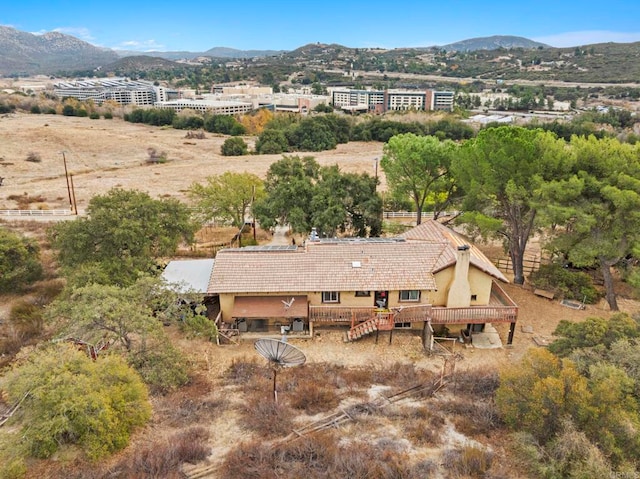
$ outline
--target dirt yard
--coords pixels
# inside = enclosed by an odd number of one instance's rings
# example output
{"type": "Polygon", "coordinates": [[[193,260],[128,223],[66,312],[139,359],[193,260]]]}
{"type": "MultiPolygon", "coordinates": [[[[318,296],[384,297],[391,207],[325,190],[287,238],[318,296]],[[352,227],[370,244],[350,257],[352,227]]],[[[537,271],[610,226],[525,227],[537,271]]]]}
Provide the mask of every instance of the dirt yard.
{"type": "MultiPolygon", "coordinates": [[[[73,183],[79,210],[85,208],[89,199],[114,187],[142,190],[155,197],[171,197],[183,199],[189,186],[207,177],[228,171],[253,173],[263,177],[271,164],[283,155],[252,155],[240,157],[223,157],[219,151],[226,137],[207,133],[203,140],[185,138],[186,131],[129,123],[119,119],[107,120],[95,120],[57,115],[37,115],[17,113],[0,117],[0,176],[5,178],[0,191],[0,209],[16,209],[17,202],[6,199],[12,195],[42,196],[42,202],[34,203],[30,208],[68,208],[69,204],[63,157],[64,152],[69,173],[73,175],[73,183]],[[163,164],[146,164],[149,148],[166,153],[169,161],[163,164]],[[40,162],[26,161],[31,152],[42,158],[40,162]]],[[[338,164],[343,171],[375,173],[375,159],[382,157],[382,144],[351,142],[331,151],[310,153],[321,165],[338,164]]],[[[246,137],[251,148],[256,138],[246,137]]],[[[385,179],[381,174],[382,189],[385,179]]]]}

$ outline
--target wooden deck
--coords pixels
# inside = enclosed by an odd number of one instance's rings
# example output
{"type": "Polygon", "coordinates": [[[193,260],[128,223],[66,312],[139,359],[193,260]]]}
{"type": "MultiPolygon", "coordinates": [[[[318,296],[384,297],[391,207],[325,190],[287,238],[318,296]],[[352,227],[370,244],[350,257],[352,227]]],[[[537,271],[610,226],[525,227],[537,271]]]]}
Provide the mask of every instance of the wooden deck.
{"type": "MultiPolygon", "coordinates": [[[[516,322],[518,311],[517,306],[498,284],[494,282],[492,288],[489,305],[455,308],[427,305],[415,305],[393,308],[389,312],[395,314],[395,323],[405,323],[431,321],[432,324],[455,324],[516,322]]],[[[315,306],[309,306],[309,321],[338,323],[347,322],[353,325],[370,319],[381,311],[377,308],[369,307],[315,306]]]]}

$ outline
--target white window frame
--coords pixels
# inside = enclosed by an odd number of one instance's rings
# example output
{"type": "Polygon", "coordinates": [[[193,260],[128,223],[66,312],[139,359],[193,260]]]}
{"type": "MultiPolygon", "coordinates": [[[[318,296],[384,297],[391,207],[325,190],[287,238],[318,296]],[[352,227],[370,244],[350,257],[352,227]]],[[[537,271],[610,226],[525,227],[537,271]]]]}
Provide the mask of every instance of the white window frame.
{"type": "Polygon", "coordinates": [[[323,291],[322,294],[322,303],[339,303],[340,301],[340,293],[337,291],[323,291]]]}

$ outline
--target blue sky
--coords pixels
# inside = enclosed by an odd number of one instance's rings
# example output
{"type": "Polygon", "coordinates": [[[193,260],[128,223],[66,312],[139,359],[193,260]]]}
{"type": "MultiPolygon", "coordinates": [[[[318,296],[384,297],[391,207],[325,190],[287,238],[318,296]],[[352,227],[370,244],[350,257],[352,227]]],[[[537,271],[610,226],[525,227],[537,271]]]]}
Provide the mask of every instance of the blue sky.
{"type": "Polygon", "coordinates": [[[336,43],[351,47],[415,47],[441,45],[474,37],[497,35],[518,35],[560,47],[612,41],[617,42],[640,41],[640,0],[579,1],[569,0],[490,1],[452,0],[447,1],[411,0],[354,2],[346,0],[305,1],[276,1],[199,2],[133,1],[111,0],[107,2],[22,0],[0,10],[0,24],[33,33],[58,31],[72,35],[96,45],[110,48],[144,51],[204,51],[217,45],[245,50],[254,49],[291,50],[311,42],[336,43]]]}

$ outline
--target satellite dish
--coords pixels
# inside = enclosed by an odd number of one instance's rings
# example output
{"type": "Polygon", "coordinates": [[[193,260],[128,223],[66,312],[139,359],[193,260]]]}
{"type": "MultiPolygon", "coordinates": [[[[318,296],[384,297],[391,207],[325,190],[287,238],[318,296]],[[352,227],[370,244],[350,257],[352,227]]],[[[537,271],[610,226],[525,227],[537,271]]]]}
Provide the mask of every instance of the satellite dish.
{"type": "Polygon", "coordinates": [[[277,402],[276,376],[278,367],[289,367],[302,365],[306,361],[306,357],[304,353],[296,347],[286,342],[280,340],[267,338],[263,338],[256,341],[254,346],[259,354],[269,361],[273,368],[273,387],[274,401],[277,402]]]}

